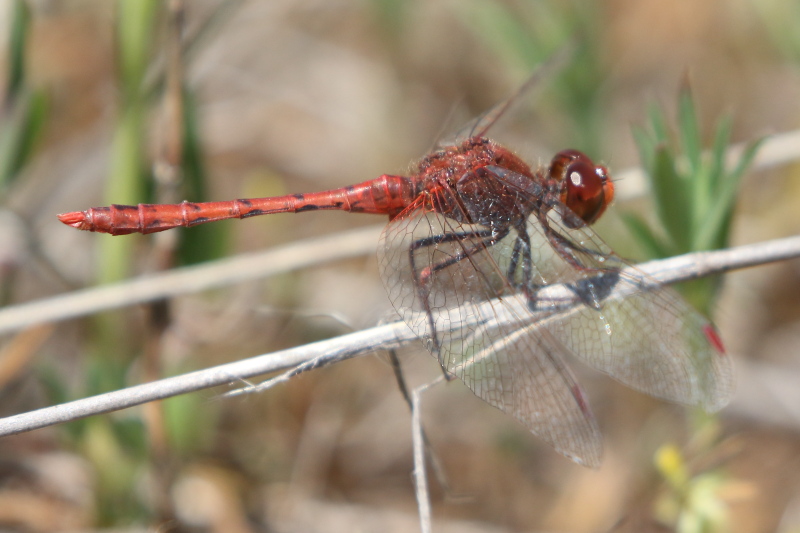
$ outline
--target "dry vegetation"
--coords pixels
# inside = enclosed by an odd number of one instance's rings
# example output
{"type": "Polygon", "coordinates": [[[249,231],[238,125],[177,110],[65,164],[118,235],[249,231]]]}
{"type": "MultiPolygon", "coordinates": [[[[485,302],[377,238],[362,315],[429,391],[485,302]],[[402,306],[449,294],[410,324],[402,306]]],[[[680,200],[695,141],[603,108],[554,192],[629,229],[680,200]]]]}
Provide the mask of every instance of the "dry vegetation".
{"type": "MultiPolygon", "coordinates": [[[[557,78],[494,132],[533,163],[571,145],[619,170],[639,165],[630,126],[646,123],[648,105],[656,101],[673,116],[678,88],[690,79],[707,145],[721,115],[734,115],[734,142],[799,128],[800,13],[783,0],[500,2],[354,0],[186,1],[185,54],[176,63],[168,56],[168,13],[156,10],[143,30],[141,96],[127,96],[118,37],[126,34],[121,4],[99,0],[31,1],[24,97],[45,94],[43,133],[0,199],[0,283],[5,304],[29,301],[202,258],[229,255],[384,221],[336,212],[289,215],[222,223],[216,233],[196,229],[151,237],[110,237],[71,231],[57,222],[56,213],[140,199],[196,199],[202,178],[205,199],[227,199],[331,188],[406,170],[445,133],[507,95],[545,54],[574,34],[590,43],[567,78],[557,78]],[[191,142],[176,143],[164,71],[181,74],[190,94],[182,103],[196,115],[192,131],[203,154],[184,155],[184,164],[203,167],[171,173],[191,142]],[[142,143],[126,148],[126,131],[141,134],[142,143]],[[164,184],[143,186],[154,167],[164,184]],[[190,174],[196,185],[169,183],[190,174]],[[126,125],[120,111],[126,105],[134,119],[126,125]],[[207,242],[191,242],[194,231],[207,242]]],[[[215,390],[0,440],[0,526],[35,531],[162,527],[190,531],[413,531],[418,527],[411,472],[410,417],[385,358],[378,354],[309,373],[264,394],[223,400],[215,390]]],[[[710,508],[727,523],[716,532],[800,531],[800,404],[776,406],[769,393],[800,375],[800,276],[794,262],[727,275],[714,318],[739,367],[741,396],[715,420],[648,398],[588,371],[583,379],[606,438],[604,465],[598,472],[582,468],[559,456],[514,421],[479,401],[458,382],[439,387],[425,399],[423,419],[448,477],[450,493],[432,482],[435,531],[669,531],[678,508],[690,519],[710,508]],[[682,460],[688,477],[683,488],[672,490],[665,476],[680,475],[682,460]],[[678,493],[693,501],[669,502],[678,493]]],[[[359,329],[391,315],[372,254],[223,289],[7,335],[0,365],[3,416],[359,329]]],[[[800,188],[796,165],[745,175],[730,240],[735,244],[795,234],[800,227],[800,188]]],[[[618,213],[648,210],[648,198],[621,199],[597,231],[625,256],[639,254],[618,213]]],[[[420,349],[401,354],[413,384],[437,377],[437,363],[420,349]]],[[[0,32],[10,28],[11,1],[1,5],[0,32]]]]}

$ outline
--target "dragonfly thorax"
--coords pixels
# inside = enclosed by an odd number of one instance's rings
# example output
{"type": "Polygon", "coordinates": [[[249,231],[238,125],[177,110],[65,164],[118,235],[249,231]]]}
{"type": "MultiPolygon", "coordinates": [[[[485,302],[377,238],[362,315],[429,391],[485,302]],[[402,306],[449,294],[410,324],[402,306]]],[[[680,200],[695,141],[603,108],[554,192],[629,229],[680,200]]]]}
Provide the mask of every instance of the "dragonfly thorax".
{"type": "Polygon", "coordinates": [[[507,149],[488,139],[481,137],[472,137],[460,144],[448,146],[429,155],[420,162],[417,174],[413,179],[421,185],[422,190],[434,191],[432,202],[435,210],[462,223],[478,224],[497,229],[507,228],[522,217],[527,217],[534,207],[531,202],[520,198],[530,194],[531,190],[542,191],[542,186],[536,183],[541,180],[524,161],[507,149]]]}
{"type": "Polygon", "coordinates": [[[511,151],[484,137],[471,137],[460,144],[448,146],[430,154],[420,161],[416,175],[418,179],[422,180],[429,184],[435,183],[455,187],[464,176],[481,168],[489,166],[497,166],[533,178],[532,170],[524,161],[515,155],[511,151]]]}

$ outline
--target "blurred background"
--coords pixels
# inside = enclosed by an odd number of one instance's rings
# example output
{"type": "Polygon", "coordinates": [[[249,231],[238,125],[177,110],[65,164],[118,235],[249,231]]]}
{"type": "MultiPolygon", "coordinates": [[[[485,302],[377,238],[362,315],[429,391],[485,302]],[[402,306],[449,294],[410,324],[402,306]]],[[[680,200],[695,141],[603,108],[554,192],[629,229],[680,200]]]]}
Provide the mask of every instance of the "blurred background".
{"type": "MultiPolygon", "coordinates": [[[[574,56],[495,127],[490,134],[536,165],[564,147],[580,148],[618,174],[648,164],[631,130],[657,132],[661,120],[672,153],[732,145],[797,129],[800,124],[800,4],[781,0],[642,1],[396,0],[190,1],[8,0],[0,5],[2,96],[0,146],[0,293],[6,306],[186,265],[385,223],[383,218],[332,212],[263,217],[147,236],[112,237],[78,232],[59,224],[55,214],[115,203],[221,200],[322,190],[413,170],[416,161],[469,120],[512,93],[543,59],[573,42],[574,56]]],[[[206,391],[0,440],[0,527],[10,531],[414,531],[419,527],[412,480],[410,416],[383,353],[309,372],[262,394],[220,399],[226,389],[206,391]]],[[[605,437],[604,464],[597,472],[575,465],[455,382],[437,387],[424,398],[423,420],[450,487],[431,481],[435,531],[800,531],[800,401],[787,401],[783,387],[800,379],[800,263],[794,261],[730,274],[703,297],[738,368],[739,395],[715,418],[638,394],[597,373],[580,371],[605,437]]],[[[392,316],[372,251],[356,258],[327,262],[248,283],[5,334],[0,355],[0,412],[5,416],[370,327],[392,316]]],[[[784,164],[743,172],[735,209],[719,245],[756,242],[799,233],[800,225],[800,166],[784,164]]],[[[621,196],[595,229],[622,256],[643,261],[653,250],[631,216],[663,236],[646,180],[633,176],[616,182],[621,196]]],[[[419,347],[399,354],[413,385],[439,376],[438,363],[419,347]]]]}

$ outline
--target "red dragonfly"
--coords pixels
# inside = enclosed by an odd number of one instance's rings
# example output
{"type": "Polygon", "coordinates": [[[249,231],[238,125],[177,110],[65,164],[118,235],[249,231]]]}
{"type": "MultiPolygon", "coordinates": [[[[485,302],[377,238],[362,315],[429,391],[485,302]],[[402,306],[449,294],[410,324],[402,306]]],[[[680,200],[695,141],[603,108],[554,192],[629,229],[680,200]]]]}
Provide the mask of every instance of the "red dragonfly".
{"type": "Polygon", "coordinates": [[[59,215],[61,222],[79,229],[116,235],[157,232],[180,226],[275,213],[333,210],[389,215],[378,251],[381,276],[395,310],[439,361],[447,376],[458,376],[478,397],[516,418],[561,453],[579,463],[597,468],[600,462],[603,441],[584,394],[564,358],[568,353],[635,389],[666,400],[718,410],[729,401],[732,391],[732,366],[712,325],[669,287],[660,286],[622,260],[588,227],[603,214],[615,194],[608,170],[575,149],[557,152],[548,166],[534,170],[512,152],[485,137],[490,126],[507,110],[510,99],[474,126],[466,139],[424,156],[412,176],[385,175],[356,185],[323,192],[221,202],[102,207],[59,215]],[[574,296],[567,301],[549,296],[548,286],[562,283],[574,296]]]}

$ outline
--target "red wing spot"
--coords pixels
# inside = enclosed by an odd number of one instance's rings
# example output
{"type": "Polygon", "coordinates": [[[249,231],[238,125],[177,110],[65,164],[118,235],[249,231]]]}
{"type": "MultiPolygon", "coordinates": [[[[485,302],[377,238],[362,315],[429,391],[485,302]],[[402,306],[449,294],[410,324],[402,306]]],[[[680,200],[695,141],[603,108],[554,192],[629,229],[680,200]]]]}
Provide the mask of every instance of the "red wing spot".
{"type": "Polygon", "coordinates": [[[579,407],[584,414],[589,415],[590,413],[587,400],[585,395],[579,385],[575,384],[572,388],[572,393],[579,407]]]}
{"type": "Polygon", "coordinates": [[[722,341],[716,329],[710,324],[708,324],[703,327],[703,331],[707,339],[716,351],[722,355],[726,355],[726,351],[722,341]]]}

